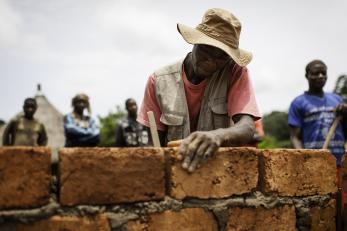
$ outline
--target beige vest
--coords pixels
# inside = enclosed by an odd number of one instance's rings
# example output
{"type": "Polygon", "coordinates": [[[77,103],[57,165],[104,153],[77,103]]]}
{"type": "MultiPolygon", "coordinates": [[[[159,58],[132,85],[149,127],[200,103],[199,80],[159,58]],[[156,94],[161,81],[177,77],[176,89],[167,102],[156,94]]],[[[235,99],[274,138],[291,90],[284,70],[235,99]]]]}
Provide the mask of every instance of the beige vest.
{"type": "Polygon", "coordinates": [[[23,117],[18,118],[18,122],[15,134],[14,141],[14,146],[38,146],[38,145],[37,141],[39,136],[41,125],[38,121],[34,120],[28,120],[23,117]]]}
{"type": "MultiPolygon", "coordinates": [[[[183,59],[175,64],[167,66],[159,70],[154,73],[155,85],[155,91],[157,100],[162,113],[160,120],[162,123],[168,126],[167,137],[167,141],[182,139],[186,137],[190,134],[190,124],[189,115],[184,87],[184,83],[182,79],[182,71],[183,59]]],[[[205,90],[202,102],[197,128],[198,131],[208,131],[220,128],[226,128],[230,126],[230,119],[227,112],[227,103],[231,72],[234,64],[230,62],[220,71],[208,79],[208,83],[205,90]]]]}

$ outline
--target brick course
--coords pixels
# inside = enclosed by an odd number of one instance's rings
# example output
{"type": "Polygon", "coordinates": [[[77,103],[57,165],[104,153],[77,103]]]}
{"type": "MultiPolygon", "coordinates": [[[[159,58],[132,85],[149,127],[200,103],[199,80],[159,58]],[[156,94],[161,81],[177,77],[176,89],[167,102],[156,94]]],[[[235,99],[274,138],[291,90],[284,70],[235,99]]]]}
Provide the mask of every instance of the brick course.
{"type": "Polygon", "coordinates": [[[167,211],[160,213],[152,214],[136,221],[132,221],[127,224],[127,231],[139,231],[143,230],[150,231],[209,231],[217,231],[218,227],[216,221],[213,216],[213,214],[201,208],[188,208],[177,212],[171,211],[167,211]]]}
{"type": "Polygon", "coordinates": [[[335,219],[335,214],[336,208],[335,201],[331,200],[327,206],[321,207],[317,206],[313,207],[310,209],[311,223],[311,230],[318,231],[334,231],[336,230],[335,219]]]}
{"type": "Polygon", "coordinates": [[[111,231],[106,215],[99,215],[94,217],[88,216],[83,217],[73,216],[53,216],[47,219],[42,220],[27,224],[18,224],[14,226],[14,230],[19,231],[111,231]]]}
{"type": "Polygon", "coordinates": [[[111,204],[151,200],[158,200],[164,198],[165,194],[165,174],[164,155],[162,149],[153,149],[149,148],[145,149],[123,148],[65,148],[60,150],[60,202],[64,205],[93,204],[111,204]]]}
{"type": "Polygon", "coordinates": [[[181,161],[176,160],[177,150],[170,153],[172,162],[171,169],[171,185],[170,195],[177,199],[183,199],[187,197],[204,198],[221,198],[235,195],[239,195],[250,192],[257,187],[258,179],[258,153],[256,149],[250,148],[220,148],[219,152],[204,165],[191,174],[189,173],[181,167],[181,161]]]}
{"type": "Polygon", "coordinates": [[[0,150],[0,208],[22,208],[42,206],[49,202],[50,194],[50,190],[51,170],[50,166],[51,162],[51,153],[50,149],[41,147],[34,148],[28,147],[2,147],[0,150]]]}
{"type": "Polygon", "coordinates": [[[269,193],[275,193],[281,196],[298,196],[323,195],[337,192],[336,179],[336,174],[335,159],[328,151],[322,150],[303,150],[287,149],[263,150],[264,164],[264,169],[265,173],[263,177],[265,186],[264,192],[269,193]]]}
{"type": "Polygon", "coordinates": [[[244,230],[261,231],[275,231],[279,230],[288,231],[296,231],[296,220],[295,211],[294,207],[286,206],[269,209],[266,209],[261,207],[255,208],[230,208],[230,214],[226,230],[229,231],[240,231],[244,230]]]}

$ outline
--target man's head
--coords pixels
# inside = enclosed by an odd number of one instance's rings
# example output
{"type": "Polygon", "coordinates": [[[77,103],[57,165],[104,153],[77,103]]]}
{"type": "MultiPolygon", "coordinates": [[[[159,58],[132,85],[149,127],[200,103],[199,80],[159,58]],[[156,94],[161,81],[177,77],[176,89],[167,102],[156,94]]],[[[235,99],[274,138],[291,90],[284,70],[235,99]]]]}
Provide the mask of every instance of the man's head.
{"type": "Polygon", "coordinates": [[[125,103],[126,109],[128,111],[128,115],[132,117],[136,117],[137,115],[137,104],[135,100],[131,98],[128,98],[125,103]]]}
{"type": "Polygon", "coordinates": [[[32,119],[37,109],[37,103],[35,99],[36,98],[26,98],[24,101],[23,109],[25,118],[30,119],[32,119]]]}
{"type": "Polygon", "coordinates": [[[324,86],[327,80],[327,67],[325,63],[323,61],[319,60],[314,60],[307,64],[306,69],[306,75],[305,73],[306,79],[307,79],[309,84],[309,88],[312,89],[321,90],[324,86]]]}
{"type": "Polygon", "coordinates": [[[224,67],[228,62],[232,60],[228,54],[227,54],[222,50],[218,48],[212,46],[201,44],[196,44],[193,48],[191,55],[191,62],[194,72],[197,76],[205,78],[211,76],[216,72],[224,67]]]}
{"type": "Polygon", "coordinates": [[[83,114],[84,109],[87,109],[90,114],[90,109],[89,98],[86,94],[80,93],[82,94],[77,94],[72,100],[72,105],[74,109],[74,111],[78,113],[79,114],[83,114]]]}
{"type": "MultiPolygon", "coordinates": [[[[239,48],[239,40],[241,29],[241,24],[237,18],[232,14],[226,10],[214,8],[208,10],[203,17],[202,21],[196,28],[192,28],[181,24],[177,24],[177,28],[185,40],[189,43],[194,45],[198,45],[198,44],[211,46],[223,51],[239,65],[243,67],[247,65],[252,59],[252,55],[250,52],[243,50],[239,48]]],[[[211,58],[215,58],[212,55],[211,58]]]]}

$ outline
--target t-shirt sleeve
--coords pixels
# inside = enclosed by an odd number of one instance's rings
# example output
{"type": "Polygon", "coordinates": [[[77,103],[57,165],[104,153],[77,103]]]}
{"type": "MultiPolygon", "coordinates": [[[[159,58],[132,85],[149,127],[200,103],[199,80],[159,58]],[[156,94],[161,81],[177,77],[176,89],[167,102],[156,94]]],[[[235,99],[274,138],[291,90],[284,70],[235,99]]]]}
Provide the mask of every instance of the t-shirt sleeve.
{"type": "Polygon", "coordinates": [[[148,118],[147,113],[149,111],[153,111],[154,117],[157,125],[157,129],[161,131],[165,131],[168,129],[167,128],[164,124],[160,122],[161,112],[160,108],[155,95],[154,79],[154,75],[150,76],[147,82],[144,94],[144,96],[140,109],[137,119],[137,121],[145,126],[150,127],[148,118]]]}
{"type": "Polygon", "coordinates": [[[230,117],[239,114],[247,114],[253,116],[254,120],[258,120],[261,116],[259,111],[251,82],[249,77],[247,68],[244,68],[237,66],[233,72],[231,76],[231,85],[229,89],[228,96],[228,113],[230,117]]]}
{"type": "Polygon", "coordinates": [[[291,104],[289,109],[288,116],[288,125],[289,125],[293,127],[301,127],[303,120],[302,122],[303,117],[300,112],[300,108],[298,104],[297,100],[294,100],[291,104]]]}

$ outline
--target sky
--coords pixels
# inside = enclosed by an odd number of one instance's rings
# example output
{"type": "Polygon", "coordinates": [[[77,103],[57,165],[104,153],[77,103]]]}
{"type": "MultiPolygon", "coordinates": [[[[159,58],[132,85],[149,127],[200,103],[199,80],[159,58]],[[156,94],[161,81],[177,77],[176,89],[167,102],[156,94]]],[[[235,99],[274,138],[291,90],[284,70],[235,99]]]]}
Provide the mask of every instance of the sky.
{"type": "Polygon", "coordinates": [[[260,110],[264,114],[277,110],[286,111],[294,98],[306,90],[305,65],[313,59],[322,59],[328,65],[328,81],[325,87],[325,91],[332,91],[338,76],[347,72],[347,64],[345,54],[347,50],[347,0],[294,0],[290,1],[270,0],[257,1],[245,0],[223,0],[205,1],[180,0],[172,1],[150,0],[141,1],[123,0],[20,0],[0,0],[0,119],[7,121],[21,110],[24,98],[36,95],[36,84],[41,83],[43,92],[51,103],[63,114],[71,112],[71,97],[82,92],[89,95],[94,116],[104,116],[118,105],[124,108],[124,101],[131,96],[141,104],[147,79],[156,69],[181,59],[193,48],[186,43],[176,29],[176,23],[180,23],[193,27],[199,24],[205,11],[210,8],[224,8],[238,17],[242,24],[240,47],[253,53],[253,59],[248,66],[249,72],[260,110]]]}

